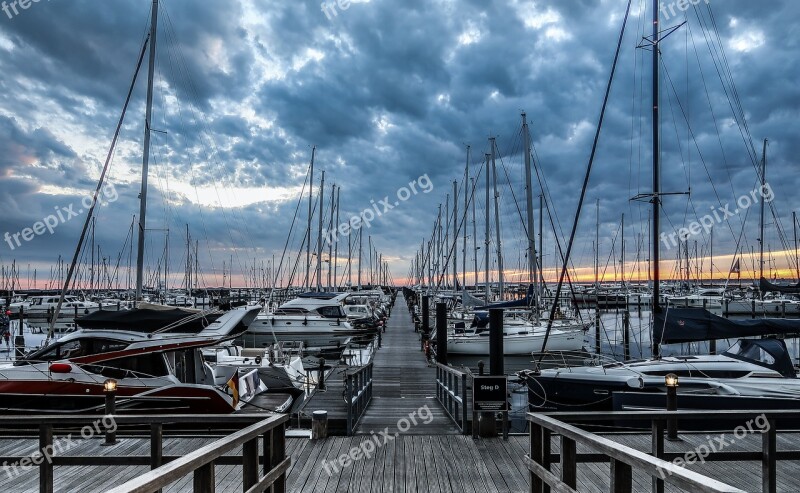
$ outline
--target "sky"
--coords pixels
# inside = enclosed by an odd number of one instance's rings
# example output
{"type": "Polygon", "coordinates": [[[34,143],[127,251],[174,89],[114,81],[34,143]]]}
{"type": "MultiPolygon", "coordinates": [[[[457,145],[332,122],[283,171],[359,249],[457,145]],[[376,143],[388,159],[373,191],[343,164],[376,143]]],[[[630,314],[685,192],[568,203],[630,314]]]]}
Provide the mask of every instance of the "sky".
{"type": "MultiPolygon", "coordinates": [[[[272,262],[284,265],[280,279],[302,280],[307,202],[298,203],[315,146],[314,195],[325,170],[324,223],[328,225],[332,185],[339,187],[339,224],[377,210],[368,227],[362,227],[364,275],[368,279],[368,244],[373,243],[397,284],[405,283],[419,246],[430,239],[440,204],[444,216],[456,180],[459,198],[458,236],[468,233],[467,270],[473,271],[473,235],[483,262],[485,198],[483,163],[489,137],[495,137],[500,234],[507,281],[525,281],[525,196],[521,112],[528,116],[535,166],[533,190],[537,231],[539,196],[545,189],[544,264],[550,279],[557,265],[554,229],[564,242],[573,223],[627,2],[621,0],[381,1],[340,2],[232,0],[224,3],[195,0],[160,0],[157,41],[145,249],[146,283],[152,285],[167,256],[170,288],[184,284],[188,230],[196,246],[201,285],[238,284],[263,284],[272,262]],[[463,184],[468,144],[475,189],[463,184]],[[470,198],[470,214],[463,218],[465,190],[470,198]],[[474,204],[477,218],[474,236],[471,209],[474,204]]],[[[663,204],[662,270],[674,277],[679,249],[669,235],[698,224],[688,240],[691,271],[709,272],[713,244],[715,277],[726,277],[738,251],[759,250],[759,194],[768,196],[764,240],[769,272],[795,278],[792,212],[797,209],[800,93],[798,60],[800,3],[792,0],[698,0],[697,5],[667,0],[661,6],[662,28],[678,27],[661,42],[661,157],[663,204]],[[766,137],[768,189],[759,189],[757,170],[766,137]]],[[[70,262],[87,215],[81,201],[89,201],[105,162],[147,32],[151,0],[46,0],[0,3],[0,215],[0,262],[6,270],[15,262],[22,287],[51,287],[59,271],[58,257],[70,262]]],[[[604,280],[612,280],[623,269],[627,278],[646,277],[649,204],[629,199],[652,191],[651,84],[650,1],[633,0],[624,35],[573,250],[572,263],[579,279],[593,278],[595,234],[599,239],[599,269],[604,280]]],[[[105,276],[127,286],[129,259],[137,254],[130,228],[139,211],[147,71],[146,55],[111,160],[103,201],[87,237],[105,276]]],[[[336,263],[338,276],[347,281],[347,235],[340,235],[336,263]]],[[[492,270],[496,270],[495,210],[490,211],[492,270]]],[[[743,277],[753,270],[754,260],[749,256],[740,259],[743,277]]],[[[316,245],[318,206],[314,205],[312,247],[316,245]]],[[[453,249],[451,231],[446,248],[463,257],[461,242],[453,249]]],[[[82,266],[91,262],[91,248],[83,248],[82,266]]],[[[89,274],[80,270],[78,284],[86,284],[89,274]]]]}

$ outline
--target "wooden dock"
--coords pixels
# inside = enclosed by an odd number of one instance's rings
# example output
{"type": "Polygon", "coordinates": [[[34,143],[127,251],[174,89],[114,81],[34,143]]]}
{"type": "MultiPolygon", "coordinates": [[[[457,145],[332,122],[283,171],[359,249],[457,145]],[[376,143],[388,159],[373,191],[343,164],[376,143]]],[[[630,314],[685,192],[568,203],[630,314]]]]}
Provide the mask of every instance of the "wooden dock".
{"type": "MultiPolygon", "coordinates": [[[[526,456],[531,453],[531,435],[515,435],[506,440],[499,438],[473,438],[461,433],[436,399],[436,367],[427,363],[401,295],[382,337],[382,346],[373,358],[373,398],[351,436],[331,436],[322,440],[294,437],[285,439],[285,452],[291,459],[286,478],[286,491],[301,493],[365,492],[510,493],[533,491],[526,456]]],[[[59,451],[53,473],[54,492],[101,492],[147,474],[151,440],[146,434],[136,436],[120,433],[116,445],[102,447],[102,439],[75,439],[66,450],[59,451]],[[105,465],[73,465],[90,462],[92,456],[105,465]]],[[[748,492],[762,491],[762,469],[767,460],[763,455],[763,435],[754,432],[729,444],[724,451],[738,454],[734,461],[694,463],[685,469],[748,492]]],[[[579,441],[574,451],[561,452],[561,437],[554,434],[546,441],[550,455],[560,458],[548,467],[554,476],[562,475],[560,457],[582,456],[575,470],[575,491],[594,493],[611,491],[612,469],[609,457],[579,441]]],[[[0,491],[21,492],[40,492],[39,467],[13,469],[2,462],[11,457],[31,456],[40,446],[34,435],[11,436],[9,430],[16,429],[13,422],[6,421],[0,443],[0,491]]],[[[777,481],[773,492],[797,493],[800,487],[800,432],[781,432],[777,436],[777,481]]],[[[244,448],[240,446],[219,457],[208,476],[221,492],[243,492],[242,458],[244,448]]],[[[304,413],[325,409],[334,422],[346,418],[343,377],[334,373],[325,392],[318,392],[305,404],[304,413]]],[[[220,436],[200,436],[183,432],[163,438],[163,460],[180,460],[227,435],[210,426],[220,436]]],[[[679,442],[665,441],[663,452],[671,457],[698,450],[720,434],[716,433],[681,433],[679,442]]],[[[653,435],[634,430],[629,433],[603,433],[602,438],[646,454],[652,449],[653,435]]],[[[629,492],[652,492],[652,479],[645,473],[633,467],[629,492]]],[[[162,489],[166,492],[193,491],[193,479],[190,474],[162,489]]],[[[664,492],[685,491],[667,483],[664,492]]]]}
{"type": "MultiPolygon", "coordinates": [[[[373,455],[335,470],[333,466],[337,458],[369,440],[366,436],[336,437],[315,441],[304,438],[288,438],[286,445],[292,461],[287,480],[287,491],[297,493],[326,492],[475,492],[513,493],[530,491],[529,476],[522,457],[529,451],[529,436],[511,436],[507,442],[498,438],[474,440],[466,435],[401,435],[375,450],[373,455]]],[[[55,492],[101,492],[149,471],[147,466],[96,466],[74,467],[55,467],[55,492]]],[[[760,462],[738,462],[693,464],[691,470],[751,492],[761,491],[760,462]]],[[[149,440],[140,438],[124,438],[114,447],[102,447],[99,440],[83,441],[66,455],[100,455],[109,453],[148,455],[149,440]]],[[[607,461],[579,465],[577,491],[597,493],[609,491],[610,469],[607,461]]],[[[36,467],[12,477],[0,470],[0,492],[38,493],[38,472],[36,467]]],[[[777,492],[793,493],[800,491],[800,462],[780,460],[777,492]]],[[[217,492],[241,492],[241,466],[215,466],[217,492]]],[[[164,454],[183,455],[211,442],[211,438],[184,437],[165,440],[164,454]]],[[[37,445],[36,440],[0,439],[0,456],[34,452],[37,445]]],[[[649,450],[651,435],[635,434],[605,435],[605,437],[643,451],[649,450]]],[[[708,442],[704,434],[685,435],[680,443],[666,442],[666,452],[688,450],[708,442]]],[[[760,436],[753,435],[731,446],[730,451],[760,451],[760,436]]],[[[192,479],[190,475],[167,488],[165,492],[191,492],[192,479]]],[[[651,492],[649,479],[634,471],[634,492],[651,492]]],[[[780,435],[780,448],[799,448],[800,434],[780,435]]],[[[558,439],[552,439],[552,452],[559,452],[558,439]]],[[[665,492],[684,491],[667,484],[665,492]]],[[[552,470],[560,471],[557,463],[552,470]]],[[[578,447],[578,453],[588,452],[578,447]]]]}
{"type": "MultiPolygon", "coordinates": [[[[405,434],[458,434],[458,430],[436,400],[435,367],[428,364],[421,349],[420,334],[415,332],[413,322],[401,294],[388,321],[386,331],[381,334],[381,346],[376,352],[373,363],[373,395],[371,403],[355,431],[356,434],[377,433],[387,428],[392,433],[397,432],[398,421],[421,411],[431,418],[412,426],[405,434]]],[[[337,369],[328,379],[326,392],[317,392],[306,402],[301,411],[304,416],[310,417],[314,410],[324,410],[328,412],[329,429],[332,434],[344,435],[347,410],[343,396],[345,388],[343,378],[344,370],[337,369]]]]}

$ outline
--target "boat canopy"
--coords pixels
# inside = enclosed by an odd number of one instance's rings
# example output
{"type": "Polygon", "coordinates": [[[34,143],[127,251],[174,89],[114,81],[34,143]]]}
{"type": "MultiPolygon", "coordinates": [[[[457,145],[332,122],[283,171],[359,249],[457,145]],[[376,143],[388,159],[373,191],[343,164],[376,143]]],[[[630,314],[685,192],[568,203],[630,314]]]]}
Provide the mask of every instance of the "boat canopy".
{"type": "Polygon", "coordinates": [[[785,377],[790,378],[796,378],[797,376],[784,341],[777,339],[741,339],[722,354],[743,361],[749,362],[763,366],[778,372],[785,377]]]}
{"type": "Polygon", "coordinates": [[[800,294],[800,282],[796,285],[778,285],[771,283],[762,277],[759,281],[759,287],[762,292],[777,292],[789,294],[800,294]]]}
{"type": "Polygon", "coordinates": [[[767,318],[747,320],[730,320],[713,314],[703,308],[669,308],[655,315],[653,334],[653,339],[661,344],[681,343],[721,339],[733,339],[745,337],[790,334],[800,334],[800,320],[767,318]]]}
{"type": "Polygon", "coordinates": [[[77,326],[84,329],[111,329],[128,330],[140,332],[154,332],[167,326],[176,325],[176,332],[197,333],[204,329],[220,317],[220,313],[211,313],[203,315],[196,310],[190,310],[172,307],[168,309],[148,307],[129,310],[111,311],[105,310],[97,311],[76,319],[77,326]]]}

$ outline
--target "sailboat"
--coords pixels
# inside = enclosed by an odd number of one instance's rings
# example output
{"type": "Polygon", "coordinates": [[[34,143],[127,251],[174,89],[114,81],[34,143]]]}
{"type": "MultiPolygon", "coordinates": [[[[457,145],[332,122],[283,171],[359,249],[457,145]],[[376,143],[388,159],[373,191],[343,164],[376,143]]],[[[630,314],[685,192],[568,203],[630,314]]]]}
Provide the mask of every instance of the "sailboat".
{"type": "Polygon", "coordinates": [[[658,1],[654,0],[652,45],[653,61],[653,192],[649,197],[653,205],[653,254],[652,258],[653,284],[653,358],[642,361],[623,362],[595,360],[593,365],[526,370],[518,374],[527,383],[530,409],[540,411],[595,411],[664,409],[667,373],[680,376],[679,399],[681,409],[772,409],[779,408],[800,409],[800,383],[784,343],[778,339],[741,339],[720,355],[660,357],[660,345],[666,343],[783,334],[800,333],[800,321],[763,319],[735,322],[718,317],[701,308],[685,309],[660,306],[659,247],[660,190],[658,90],[660,54],[659,47],[660,38],[658,1]]]}
{"type": "MultiPolygon", "coordinates": [[[[579,351],[584,347],[590,323],[584,323],[560,313],[549,323],[550,331],[548,337],[548,321],[541,318],[538,308],[541,298],[537,285],[537,261],[534,237],[532,186],[529,134],[526,114],[522,113],[522,129],[525,141],[526,190],[527,194],[528,268],[530,283],[525,299],[485,305],[473,311],[473,319],[469,327],[462,321],[456,321],[448,334],[447,347],[448,353],[474,355],[489,355],[489,336],[491,329],[488,318],[488,309],[493,308],[505,308],[503,327],[503,345],[504,355],[523,355],[548,351],[579,351]]],[[[491,161],[495,192],[495,220],[498,225],[499,215],[497,200],[497,176],[495,164],[495,140],[490,138],[491,153],[486,155],[487,195],[489,188],[489,165],[491,161]]],[[[486,225],[486,300],[489,300],[489,257],[488,253],[489,235],[489,201],[487,200],[486,225]]],[[[499,247],[497,251],[501,293],[503,289],[502,270],[502,256],[499,247]]],[[[463,304],[475,301],[464,289],[462,296],[463,304]]],[[[496,238],[499,246],[499,225],[496,238]]]]}

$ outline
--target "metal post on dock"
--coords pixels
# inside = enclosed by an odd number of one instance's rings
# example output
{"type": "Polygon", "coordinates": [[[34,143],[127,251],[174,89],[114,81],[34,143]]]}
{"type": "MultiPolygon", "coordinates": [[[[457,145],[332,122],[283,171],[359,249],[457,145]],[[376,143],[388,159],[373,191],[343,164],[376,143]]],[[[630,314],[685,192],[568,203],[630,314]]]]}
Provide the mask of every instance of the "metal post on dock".
{"type": "Polygon", "coordinates": [[[626,361],[630,360],[630,313],[627,307],[623,313],[623,344],[624,360],[626,361]]]}
{"type": "Polygon", "coordinates": [[[422,326],[423,334],[430,334],[429,313],[429,304],[430,300],[428,295],[422,297],[422,326]]]}
{"type": "MultiPolygon", "coordinates": [[[[117,381],[113,379],[108,379],[104,382],[105,402],[105,416],[112,416],[116,414],[116,402],[117,381]]],[[[107,427],[105,434],[105,441],[103,445],[113,445],[117,443],[116,438],[116,428],[111,432],[107,427]]]]}
{"type": "Polygon", "coordinates": [[[479,376],[483,376],[484,374],[484,372],[485,364],[483,360],[479,360],[477,365],[478,367],[479,376]]]}
{"type": "Polygon", "coordinates": [[[503,345],[504,327],[503,316],[504,310],[500,308],[489,308],[489,322],[490,332],[489,341],[490,363],[490,375],[504,375],[504,350],[503,345]]]}
{"type": "Polygon", "coordinates": [[[448,365],[447,344],[447,307],[446,303],[436,303],[436,361],[444,365],[448,365]]]}
{"type": "MultiPolygon", "coordinates": [[[[665,382],[667,390],[667,411],[677,411],[677,395],[678,379],[677,375],[670,373],[665,376],[665,382]]],[[[667,439],[671,441],[679,441],[676,418],[667,418],[667,439]]]]}

